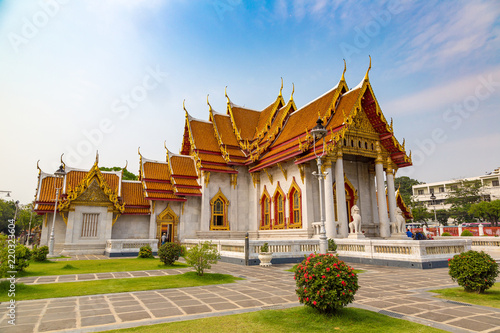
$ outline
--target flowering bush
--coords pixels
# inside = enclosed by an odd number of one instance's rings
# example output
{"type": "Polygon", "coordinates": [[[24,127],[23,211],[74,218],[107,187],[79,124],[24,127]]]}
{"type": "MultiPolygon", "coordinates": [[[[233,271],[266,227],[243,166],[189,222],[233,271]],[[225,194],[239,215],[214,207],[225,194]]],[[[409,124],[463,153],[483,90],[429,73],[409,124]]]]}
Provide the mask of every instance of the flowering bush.
{"type": "Polygon", "coordinates": [[[473,234],[470,230],[464,229],[466,230],[463,230],[460,236],[473,236],[473,234]]]}
{"type": "Polygon", "coordinates": [[[148,245],[142,246],[138,254],[138,258],[153,258],[153,252],[151,247],[148,243],[148,245]]]}
{"type": "Polygon", "coordinates": [[[334,239],[328,239],[328,251],[336,251],[337,247],[336,243],[335,243],[334,239]]]}
{"type": "Polygon", "coordinates": [[[457,282],[461,286],[468,292],[473,292],[481,293],[492,287],[499,273],[498,269],[498,265],[492,258],[492,257],[482,251],[480,252],[470,250],[470,251],[455,255],[448,263],[449,267],[449,274],[453,280],[457,282]]]}
{"type": "Polygon", "coordinates": [[[170,242],[168,242],[164,244],[158,249],[158,255],[161,261],[166,265],[173,265],[176,260],[178,260],[182,252],[182,248],[179,244],[170,242]]]}
{"type": "Polygon", "coordinates": [[[333,312],[342,308],[354,300],[354,296],[359,287],[357,275],[352,268],[347,265],[332,254],[312,254],[299,264],[296,269],[294,278],[297,286],[296,292],[299,298],[300,303],[310,306],[322,312],[328,313],[333,312]]]}

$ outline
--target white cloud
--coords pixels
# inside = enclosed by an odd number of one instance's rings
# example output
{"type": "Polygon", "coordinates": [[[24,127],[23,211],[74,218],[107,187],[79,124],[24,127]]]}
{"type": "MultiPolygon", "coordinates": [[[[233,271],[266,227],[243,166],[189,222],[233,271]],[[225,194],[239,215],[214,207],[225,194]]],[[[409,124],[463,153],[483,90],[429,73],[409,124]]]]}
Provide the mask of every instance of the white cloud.
{"type": "MultiPolygon", "coordinates": [[[[477,86],[482,84],[479,78],[487,78],[491,75],[495,83],[500,84],[500,66],[489,68],[481,73],[449,81],[444,85],[434,86],[414,94],[384,103],[384,109],[388,114],[401,115],[417,113],[423,114],[441,109],[449,108],[455,103],[463,102],[467,96],[474,96],[475,92],[477,86]]],[[[495,94],[499,96],[500,92],[497,86],[495,94]]]]}

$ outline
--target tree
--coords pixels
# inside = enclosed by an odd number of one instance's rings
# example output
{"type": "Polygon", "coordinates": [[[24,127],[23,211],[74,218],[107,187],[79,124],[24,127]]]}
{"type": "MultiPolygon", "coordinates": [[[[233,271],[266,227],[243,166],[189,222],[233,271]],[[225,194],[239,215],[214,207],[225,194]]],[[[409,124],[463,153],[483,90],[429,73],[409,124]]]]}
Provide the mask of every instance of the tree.
{"type": "Polygon", "coordinates": [[[436,210],[436,217],[438,222],[442,225],[447,226],[448,220],[448,219],[450,216],[450,212],[444,209],[438,209],[440,210],[436,210]]]}
{"type": "Polygon", "coordinates": [[[500,218],[500,200],[495,200],[490,202],[484,201],[477,203],[471,205],[468,211],[468,213],[478,218],[486,220],[492,223],[492,226],[497,226],[500,218]]]}
{"type": "MultiPolygon", "coordinates": [[[[0,199],[0,232],[2,232],[5,234],[9,233],[8,232],[8,227],[9,221],[10,219],[14,219],[16,208],[15,202],[13,200],[7,201],[0,199]]],[[[18,232],[18,230],[16,230],[16,235],[18,232]]]]}
{"type": "Polygon", "coordinates": [[[206,241],[196,245],[188,251],[185,258],[188,265],[193,266],[195,269],[198,276],[203,276],[205,269],[210,269],[212,264],[216,264],[219,259],[220,259],[220,255],[214,245],[210,241],[206,241]]]}
{"type": "Polygon", "coordinates": [[[411,204],[413,208],[411,197],[412,199],[413,193],[412,186],[421,184],[425,184],[424,183],[414,179],[412,179],[406,176],[401,176],[403,177],[396,177],[394,180],[395,185],[398,186],[403,200],[407,206],[411,204]]]}
{"type": "MultiPolygon", "coordinates": [[[[126,169],[123,169],[123,180],[138,180],[138,176],[130,172],[126,169]]],[[[122,169],[123,168],[117,167],[99,167],[100,171],[121,171],[122,169]]]]}
{"type": "Polygon", "coordinates": [[[418,204],[414,204],[416,205],[412,208],[412,213],[414,222],[418,222],[423,223],[427,225],[427,220],[431,219],[433,217],[433,213],[429,212],[426,207],[422,204],[418,204]]]}
{"type": "Polygon", "coordinates": [[[481,197],[480,193],[481,187],[481,182],[478,180],[459,180],[451,186],[452,191],[448,195],[448,197],[445,202],[451,205],[450,212],[450,216],[456,219],[459,223],[470,222],[474,222],[474,216],[468,212],[470,208],[474,203],[480,202],[481,197]]]}
{"type": "Polygon", "coordinates": [[[16,223],[17,228],[19,232],[24,231],[29,232],[28,230],[30,226],[30,219],[31,221],[31,227],[32,229],[38,226],[41,227],[43,218],[42,216],[37,214],[32,211],[32,204],[30,204],[21,206],[18,212],[18,215],[16,223]]]}

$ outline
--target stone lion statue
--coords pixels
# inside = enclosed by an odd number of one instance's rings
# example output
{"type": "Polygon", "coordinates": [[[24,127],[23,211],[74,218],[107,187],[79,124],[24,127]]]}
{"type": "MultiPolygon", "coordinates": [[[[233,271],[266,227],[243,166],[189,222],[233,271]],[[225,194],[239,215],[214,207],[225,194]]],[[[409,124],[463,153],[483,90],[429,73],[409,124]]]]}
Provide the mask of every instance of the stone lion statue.
{"type": "Polygon", "coordinates": [[[395,211],[396,215],[396,220],[393,224],[393,229],[395,233],[404,233],[405,229],[404,230],[405,223],[405,219],[402,211],[398,206],[395,211]]]}
{"type": "Polygon", "coordinates": [[[359,206],[355,205],[351,208],[351,214],[353,218],[353,221],[349,223],[349,227],[350,233],[360,233],[361,231],[361,218],[359,206]]]}

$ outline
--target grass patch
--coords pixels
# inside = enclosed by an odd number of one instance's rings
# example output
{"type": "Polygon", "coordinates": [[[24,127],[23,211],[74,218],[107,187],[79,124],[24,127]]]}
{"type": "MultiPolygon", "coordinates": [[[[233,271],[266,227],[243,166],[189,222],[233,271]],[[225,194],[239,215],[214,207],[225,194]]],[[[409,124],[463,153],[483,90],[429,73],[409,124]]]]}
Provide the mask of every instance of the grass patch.
{"type": "MultiPolygon", "coordinates": [[[[188,272],[183,274],[166,276],[116,279],[101,280],[77,282],[55,283],[35,285],[26,285],[22,283],[16,285],[16,301],[37,299],[67,297],[126,292],[162,289],[191,287],[208,285],[233,283],[237,280],[244,280],[240,278],[225,274],[205,273],[204,276],[199,276],[194,272],[188,272]]],[[[11,300],[8,296],[9,282],[3,280],[0,284],[0,302],[5,302],[11,300]]]]}
{"type": "Polygon", "coordinates": [[[431,290],[431,292],[438,293],[441,295],[436,297],[450,300],[484,306],[492,307],[496,308],[500,308],[500,283],[496,282],[490,289],[486,290],[483,294],[471,293],[464,291],[463,287],[450,288],[448,289],[431,290]]]}
{"type": "Polygon", "coordinates": [[[29,266],[23,271],[18,273],[17,277],[36,276],[78,274],[116,272],[147,270],[170,269],[176,269],[190,267],[186,264],[177,262],[172,266],[165,266],[158,258],[128,258],[126,259],[85,260],[65,261],[52,261],[48,260],[41,262],[30,262],[29,266]]]}
{"type": "Polygon", "coordinates": [[[267,310],[249,313],[216,317],[187,321],[162,324],[110,331],[105,332],[142,332],[146,333],[165,332],[213,332],[217,333],[228,332],[264,332],[268,333],[279,332],[317,332],[321,331],[328,332],[379,332],[383,333],[418,332],[444,332],[437,329],[411,322],[386,316],[365,310],[353,308],[346,308],[333,315],[322,315],[307,307],[297,307],[283,310],[267,310]]]}

